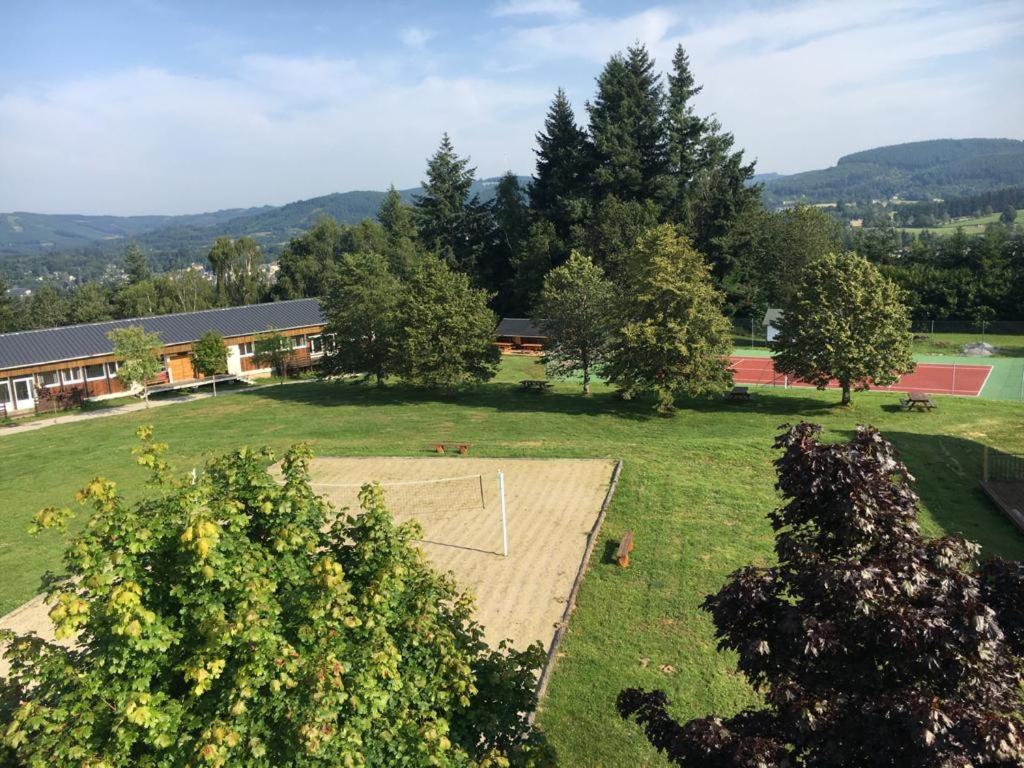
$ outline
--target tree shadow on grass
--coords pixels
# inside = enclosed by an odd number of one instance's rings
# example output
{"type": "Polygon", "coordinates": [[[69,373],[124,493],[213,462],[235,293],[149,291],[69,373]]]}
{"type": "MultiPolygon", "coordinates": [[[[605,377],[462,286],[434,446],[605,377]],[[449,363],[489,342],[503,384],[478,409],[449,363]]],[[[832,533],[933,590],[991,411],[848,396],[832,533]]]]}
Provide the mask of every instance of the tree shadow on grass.
{"type": "MultiPolygon", "coordinates": [[[[361,381],[310,382],[301,386],[269,387],[245,394],[282,402],[326,407],[349,406],[394,406],[430,403],[473,408],[487,408],[502,412],[521,413],[544,413],[586,416],[609,416],[637,421],[645,421],[662,418],[655,410],[655,398],[646,396],[625,400],[612,391],[600,391],[585,395],[576,391],[524,391],[516,384],[494,383],[460,388],[451,393],[397,384],[389,384],[383,387],[361,381]]],[[[828,414],[835,408],[835,404],[815,398],[789,395],[779,396],[759,393],[753,400],[743,403],[728,402],[721,397],[697,398],[681,398],[677,405],[677,416],[684,416],[686,411],[729,414],[744,411],[790,418],[828,414]]]]}
{"type": "MultiPolygon", "coordinates": [[[[916,479],[915,488],[932,519],[947,534],[963,536],[982,545],[982,558],[998,555],[1013,559],[1024,559],[1024,535],[1013,525],[980,488],[979,482],[982,476],[983,444],[961,437],[890,430],[882,434],[897,447],[902,460],[916,479]]],[[[925,532],[930,534],[941,533],[926,527],[925,532]]]]}

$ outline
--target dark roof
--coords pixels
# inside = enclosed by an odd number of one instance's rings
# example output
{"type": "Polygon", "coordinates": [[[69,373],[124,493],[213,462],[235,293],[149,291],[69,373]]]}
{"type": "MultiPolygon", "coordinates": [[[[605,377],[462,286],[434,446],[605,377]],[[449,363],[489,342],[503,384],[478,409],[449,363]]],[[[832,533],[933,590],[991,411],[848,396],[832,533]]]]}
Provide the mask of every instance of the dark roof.
{"type": "Polygon", "coordinates": [[[781,317],[783,313],[781,309],[777,308],[769,308],[766,312],[762,323],[765,327],[777,325],[777,322],[781,317]]]}
{"type": "Polygon", "coordinates": [[[545,338],[548,336],[538,329],[529,318],[503,318],[498,325],[497,332],[497,336],[509,336],[526,337],[545,338]]]}
{"type": "Polygon", "coordinates": [[[165,346],[196,341],[206,331],[215,330],[225,337],[243,336],[262,332],[268,329],[283,330],[325,324],[317,299],[294,300],[148,317],[118,320],[4,334],[0,334],[0,369],[38,365],[112,354],[114,344],[106,337],[109,330],[131,326],[141,326],[148,332],[157,332],[165,346]]]}

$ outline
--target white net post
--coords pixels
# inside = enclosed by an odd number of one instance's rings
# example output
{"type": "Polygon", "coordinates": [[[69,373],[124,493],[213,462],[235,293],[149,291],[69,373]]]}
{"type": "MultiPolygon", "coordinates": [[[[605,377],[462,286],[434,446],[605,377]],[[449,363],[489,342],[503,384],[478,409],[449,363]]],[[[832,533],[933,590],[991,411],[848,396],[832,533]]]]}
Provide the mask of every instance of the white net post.
{"type": "Polygon", "coordinates": [[[501,515],[503,554],[507,558],[509,554],[506,506],[504,476],[503,471],[498,471],[498,485],[500,509],[501,515]]]}

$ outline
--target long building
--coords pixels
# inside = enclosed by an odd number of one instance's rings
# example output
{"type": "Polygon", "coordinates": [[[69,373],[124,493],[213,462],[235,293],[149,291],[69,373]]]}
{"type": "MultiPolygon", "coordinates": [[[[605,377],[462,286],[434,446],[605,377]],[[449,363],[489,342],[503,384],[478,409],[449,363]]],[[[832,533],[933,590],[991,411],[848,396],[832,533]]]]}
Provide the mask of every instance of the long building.
{"type": "Polygon", "coordinates": [[[55,410],[89,399],[99,399],[126,393],[117,373],[118,363],[108,334],[112,329],[137,326],[160,336],[162,369],[151,383],[157,387],[176,388],[203,384],[205,380],[192,369],[192,345],[209,329],[222,334],[228,349],[227,369],[230,377],[260,377],[272,372],[254,362],[254,340],[271,330],[293,340],[292,367],[311,367],[324,353],[324,320],[316,298],[287,301],[120,320],[4,334],[0,334],[0,416],[55,410]]]}

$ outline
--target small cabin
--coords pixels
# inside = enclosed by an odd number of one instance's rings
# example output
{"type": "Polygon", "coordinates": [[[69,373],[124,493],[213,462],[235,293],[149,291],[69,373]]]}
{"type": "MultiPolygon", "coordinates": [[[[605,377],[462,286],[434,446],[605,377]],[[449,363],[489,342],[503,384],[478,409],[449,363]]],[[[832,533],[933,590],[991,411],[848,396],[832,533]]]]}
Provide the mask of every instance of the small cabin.
{"type": "Polygon", "coordinates": [[[495,343],[503,353],[536,354],[541,354],[548,337],[527,318],[503,318],[498,325],[495,343]]]}

